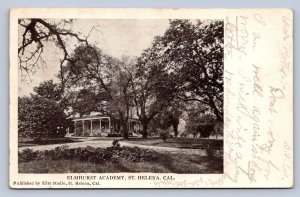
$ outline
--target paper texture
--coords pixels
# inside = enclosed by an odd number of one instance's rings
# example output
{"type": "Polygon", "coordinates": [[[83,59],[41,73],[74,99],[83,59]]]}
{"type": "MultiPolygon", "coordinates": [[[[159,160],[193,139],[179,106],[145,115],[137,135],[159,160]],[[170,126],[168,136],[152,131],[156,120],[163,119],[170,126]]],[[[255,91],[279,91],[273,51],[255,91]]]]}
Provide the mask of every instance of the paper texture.
{"type": "MultiPolygon", "coordinates": [[[[12,9],[10,19],[10,139],[10,188],[16,188],[286,188],[293,187],[293,12],[289,9],[48,9],[12,9]],[[31,18],[52,19],[74,19],[81,20],[84,25],[84,20],[150,20],[157,24],[155,20],[163,20],[167,24],[169,19],[208,20],[214,20],[223,21],[224,27],[224,69],[223,73],[224,91],[224,123],[223,172],[203,173],[152,173],[148,172],[88,173],[70,173],[66,172],[56,173],[19,173],[18,151],[24,150],[18,146],[18,98],[24,89],[20,90],[21,82],[19,73],[20,65],[18,51],[22,37],[18,20],[31,18]]],[[[107,47],[105,51],[118,53],[117,49],[107,47]]],[[[44,78],[37,74],[34,78],[44,78]]],[[[159,31],[158,26],[152,31],[159,31]]],[[[118,38],[112,38],[111,43],[118,38]]],[[[112,27],[111,23],[107,28],[112,27]]],[[[138,27],[143,28],[143,24],[138,27]]]]}

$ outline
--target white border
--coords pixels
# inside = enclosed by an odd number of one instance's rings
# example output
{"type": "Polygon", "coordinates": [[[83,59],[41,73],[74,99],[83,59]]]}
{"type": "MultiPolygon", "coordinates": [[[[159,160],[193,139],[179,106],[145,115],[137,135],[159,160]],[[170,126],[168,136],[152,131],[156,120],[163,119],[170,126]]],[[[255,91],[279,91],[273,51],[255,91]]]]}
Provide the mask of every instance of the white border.
{"type": "MultiPolygon", "coordinates": [[[[19,187],[13,184],[14,181],[29,180],[40,181],[46,180],[66,180],[66,174],[57,174],[53,175],[47,174],[18,174],[17,159],[17,106],[18,84],[17,75],[18,71],[17,58],[17,18],[70,18],[93,19],[169,19],[173,18],[182,19],[223,19],[228,24],[226,19],[231,19],[243,15],[250,18],[256,13],[262,15],[271,28],[266,30],[256,24],[250,24],[248,28],[252,31],[255,30],[262,30],[266,36],[268,32],[282,32],[282,24],[279,18],[283,16],[289,17],[292,21],[292,14],[291,10],[285,9],[182,9],[109,9],[58,9],[39,8],[37,9],[12,9],[10,21],[10,187],[17,188],[19,187]]],[[[248,157],[251,152],[251,144],[246,143],[240,150],[243,154],[243,158],[240,163],[232,162],[239,158],[238,152],[235,153],[238,157],[232,157],[232,149],[237,152],[237,147],[230,144],[232,139],[226,134],[231,133],[231,129],[237,129],[237,122],[230,127],[225,127],[225,145],[224,149],[225,171],[223,175],[218,175],[172,174],[176,177],[176,181],[135,181],[131,182],[113,181],[106,181],[100,186],[91,187],[110,188],[195,188],[201,187],[203,188],[246,187],[292,187],[293,183],[293,158],[289,159],[286,163],[281,163],[279,172],[272,172],[268,178],[264,177],[263,172],[270,167],[270,165],[262,167],[255,183],[249,179],[249,171],[243,174],[243,170],[237,170],[248,166],[248,157]],[[288,165],[290,169],[284,169],[283,165],[288,165]],[[282,175],[286,173],[286,178],[282,175]]],[[[249,58],[241,59],[235,55],[229,60],[225,60],[225,71],[230,70],[236,75],[238,71],[237,65],[246,64],[246,68],[250,67],[249,64],[254,57],[258,58],[265,67],[263,73],[266,76],[271,73],[263,82],[267,85],[274,84],[279,81],[274,76],[279,74],[280,59],[268,59],[271,54],[279,54],[275,48],[269,48],[275,46],[279,48],[287,44],[289,54],[288,59],[292,66],[292,24],[287,30],[290,37],[285,44],[281,42],[282,36],[275,34],[271,36],[263,38],[264,43],[272,43],[275,45],[261,46],[258,49],[263,53],[258,55],[251,52],[249,48],[245,49],[249,52],[249,58]],[[266,50],[271,50],[270,54],[266,50]]],[[[293,145],[292,140],[292,113],[293,109],[292,98],[292,68],[288,73],[286,92],[286,98],[280,101],[280,117],[275,117],[276,127],[281,129],[277,134],[276,142],[282,143],[280,146],[273,147],[272,153],[270,157],[275,162],[280,161],[287,152],[292,155],[292,150],[293,145]],[[283,145],[283,141],[292,149],[284,150],[283,145]]],[[[233,106],[229,106],[231,112],[236,116],[237,111],[235,107],[238,102],[237,97],[231,96],[225,91],[225,108],[228,107],[226,97],[233,100],[233,106]]],[[[238,93],[238,88],[237,84],[241,78],[233,79],[233,83],[230,87],[234,93],[238,93]]],[[[260,123],[262,128],[266,129],[267,113],[263,112],[264,117],[260,123]]],[[[267,107],[267,98],[258,103],[262,108],[267,107]]],[[[251,128],[251,121],[245,121],[245,126],[251,128]]],[[[37,188],[37,186],[22,186],[19,188],[37,188]]],[[[251,98],[248,104],[252,105],[255,101],[251,98]]],[[[265,129],[260,136],[266,137],[265,129]]],[[[245,135],[247,141],[251,139],[251,136],[245,135]]],[[[224,79],[225,89],[229,86],[224,79]]],[[[89,186],[84,186],[81,188],[92,188],[89,186]]],[[[225,112],[225,119],[229,116],[225,112]]],[[[170,174],[160,174],[160,176],[168,175],[170,174]]],[[[61,188],[61,186],[53,186],[56,188],[61,188]]],[[[127,176],[129,173],[121,173],[127,176]]],[[[152,173],[142,173],[147,175],[152,173]]]]}

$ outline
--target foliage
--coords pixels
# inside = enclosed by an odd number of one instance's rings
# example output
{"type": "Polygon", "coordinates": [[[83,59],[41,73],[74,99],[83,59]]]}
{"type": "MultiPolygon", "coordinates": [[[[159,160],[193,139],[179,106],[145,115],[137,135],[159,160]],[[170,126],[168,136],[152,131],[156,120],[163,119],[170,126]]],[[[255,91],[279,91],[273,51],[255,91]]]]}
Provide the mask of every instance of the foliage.
{"type": "Polygon", "coordinates": [[[180,119],[182,116],[185,109],[184,104],[181,102],[177,101],[175,102],[174,102],[168,107],[161,111],[150,123],[151,126],[156,128],[152,128],[155,130],[158,128],[160,128],[166,130],[172,126],[173,127],[174,135],[176,138],[178,135],[178,127],[180,119]]]}
{"type": "MultiPolygon", "coordinates": [[[[59,87],[49,81],[41,85],[40,89],[36,87],[35,91],[44,98],[57,101],[63,95],[68,95],[68,100],[74,112],[83,115],[96,111],[119,120],[122,126],[124,138],[128,138],[127,125],[133,106],[142,125],[143,137],[146,138],[150,122],[156,118],[160,118],[160,127],[164,128],[171,125],[174,129],[174,136],[178,135],[178,127],[181,110],[172,106],[178,99],[182,102],[187,103],[195,101],[208,108],[213,115],[214,119],[223,120],[223,30],[224,22],[215,20],[171,20],[169,28],[165,31],[164,35],[156,37],[150,47],[144,51],[134,62],[125,58],[119,60],[108,55],[98,48],[88,43],[88,37],[83,37],[67,28],[73,21],[63,20],[59,23],[44,19],[19,19],[20,31],[24,31],[20,40],[18,51],[21,69],[28,71],[26,56],[28,57],[28,49],[34,49],[30,59],[40,58],[44,48],[44,44],[50,41],[62,50],[59,79],[61,79],[61,96],[57,94],[59,87]],[[76,41],[74,46],[68,46],[67,37],[76,41]]],[[[187,130],[196,131],[203,130],[200,126],[202,121],[210,117],[202,117],[194,123],[199,125],[193,125],[187,130]]],[[[190,116],[190,123],[194,122],[190,116]]]]}
{"type": "Polygon", "coordinates": [[[44,98],[49,99],[55,101],[60,101],[62,99],[62,95],[61,86],[58,84],[53,82],[53,80],[50,80],[42,82],[39,86],[35,87],[34,88],[34,92],[38,93],[36,94],[44,98]]]}
{"type": "Polygon", "coordinates": [[[188,109],[186,121],[186,128],[187,132],[193,134],[195,138],[199,133],[201,137],[209,137],[213,131],[215,122],[216,122],[216,118],[214,114],[210,110],[210,108],[208,108],[202,105],[198,104],[199,105],[192,106],[188,109]]]}
{"type": "Polygon", "coordinates": [[[108,133],[107,137],[122,137],[122,133],[108,133]]]}
{"type": "MultiPolygon", "coordinates": [[[[126,159],[116,156],[112,159],[103,159],[105,152],[99,151],[95,154],[84,159],[80,159],[80,156],[86,148],[78,148],[74,149],[74,154],[68,147],[69,156],[59,156],[62,158],[70,158],[68,159],[57,159],[57,157],[51,157],[50,155],[36,158],[35,154],[26,161],[20,159],[18,165],[19,173],[102,173],[133,172],[146,173],[144,172],[161,173],[171,173],[196,174],[223,173],[223,140],[213,140],[194,138],[174,138],[168,139],[168,143],[164,143],[161,139],[138,139],[136,138],[128,140],[128,143],[134,143],[159,147],[165,147],[184,148],[186,151],[173,151],[169,152],[162,151],[158,148],[154,155],[156,159],[146,159],[138,162],[134,159],[126,159]]],[[[96,147],[88,150],[89,153],[96,147]]],[[[130,150],[125,154],[131,154],[130,150]]],[[[99,148],[99,150],[104,150],[104,148],[99,148]]],[[[52,149],[49,153],[54,153],[52,149]]],[[[46,151],[38,151],[44,153],[46,151]]],[[[20,151],[19,154],[23,152],[24,151],[20,151]]],[[[30,151],[36,153],[37,151],[30,151]]],[[[144,148],[143,151],[147,151],[144,148]]]]}
{"type": "Polygon", "coordinates": [[[62,107],[55,101],[35,95],[31,95],[31,97],[18,97],[18,128],[19,136],[29,137],[35,140],[41,140],[45,138],[56,138],[63,137],[66,133],[66,128],[72,125],[72,123],[66,116],[62,107]]]}
{"type": "Polygon", "coordinates": [[[214,130],[213,134],[215,134],[217,139],[218,135],[221,136],[225,135],[224,134],[224,123],[220,121],[217,121],[214,126],[214,130]]]}
{"type": "Polygon", "coordinates": [[[109,84],[111,79],[112,71],[116,66],[117,60],[107,55],[100,49],[96,47],[94,48],[87,47],[83,45],[79,45],[74,51],[71,55],[71,61],[66,64],[62,69],[63,76],[66,82],[66,87],[74,86],[81,87],[86,87],[98,85],[105,89],[109,84]]]}
{"type": "Polygon", "coordinates": [[[114,139],[112,143],[113,147],[120,147],[120,145],[119,140],[115,139],[115,141],[114,139]]]}
{"type": "Polygon", "coordinates": [[[132,83],[133,88],[134,98],[135,105],[137,109],[137,114],[139,118],[143,127],[142,133],[144,138],[148,137],[147,136],[147,131],[150,121],[156,116],[169,106],[176,96],[176,80],[173,75],[167,72],[164,67],[164,59],[161,55],[161,47],[157,44],[159,40],[155,39],[151,47],[145,50],[140,57],[136,60],[136,72],[133,78],[132,83]]]}
{"type": "Polygon", "coordinates": [[[87,137],[89,137],[90,136],[90,132],[88,131],[84,131],[82,134],[82,136],[87,137]]]}
{"type": "Polygon", "coordinates": [[[155,38],[150,48],[146,49],[138,59],[136,64],[137,70],[133,82],[135,103],[138,109],[138,115],[143,127],[143,137],[147,137],[147,131],[150,121],[157,116],[161,116],[164,120],[163,127],[173,124],[175,136],[178,135],[176,123],[178,126],[178,118],[176,114],[168,113],[171,111],[163,111],[171,106],[175,99],[179,99],[184,102],[196,101],[210,108],[214,115],[218,120],[222,121],[223,117],[223,21],[201,20],[170,20],[170,26],[163,35],[155,38]]]}
{"type": "Polygon", "coordinates": [[[82,136],[83,134],[83,132],[82,127],[77,126],[74,128],[75,136],[82,136]]]}
{"type": "Polygon", "coordinates": [[[223,25],[224,27],[223,21],[201,20],[192,21],[188,20],[171,20],[169,29],[157,40],[160,51],[164,60],[164,64],[165,68],[169,73],[173,73],[176,79],[179,94],[177,95],[184,101],[196,101],[210,107],[217,119],[222,120],[223,118],[223,25]]]}
{"type": "Polygon", "coordinates": [[[111,117],[111,118],[120,120],[122,126],[124,137],[128,137],[127,125],[130,111],[133,105],[130,84],[131,78],[131,74],[127,67],[130,67],[130,61],[125,59],[122,62],[103,53],[100,49],[96,48],[91,49],[83,46],[79,46],[75,50],[71,57],[73,61],[64,66],[62,71],[64,80],[65,80],[67,89],[72,92],[69,100],[73,111],[82,115],[91,113],[96,111],[111,117]],[[75,92],[74,89],[78,89],[75,92]]]}
{"type": "Polygon", "coordinates": [[[163,141],[163,142],[167,142],[166,141],[169,137],[169,135],[170,137],[169,132],[162,130],[160,132],[160,136],[163,141]]]}
{"type": "Polygon", "coordinates": [[[157,161],[158,157],[158,153],[152,150],[148,149],[144,149],[137,147],[124,147],[116,146],[104,148],[96,148],[89,146],[82,148],[83,147],[77,148],[69,148],[64,146],[62,147],[56,147],[55,149],[42,151],[32,151],[32,149],[25,149],[18,153],[19,162],[26,162],[38,160],[48,159],[52,160],[71,159],[79,160],[84,161],[89,161],[95,163],[102,163],[105,161],[117,161],[122,159],[133,162],[152,161],[157,161]]]}

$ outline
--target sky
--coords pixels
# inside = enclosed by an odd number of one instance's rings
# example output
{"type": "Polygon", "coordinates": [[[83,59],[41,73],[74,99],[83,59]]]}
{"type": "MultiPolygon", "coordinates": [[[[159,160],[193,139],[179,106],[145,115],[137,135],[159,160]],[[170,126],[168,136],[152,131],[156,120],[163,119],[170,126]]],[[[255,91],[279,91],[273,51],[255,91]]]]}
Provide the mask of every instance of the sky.
{"type": "MultiPolygon", "coordinates": [[[[88,35],[93,26],[98,30],[93,30],[90,35],[88,40],[90,43],[94,43],[107,54],[120,59],[123,56],[139,56],[143,50],[149,47],[155,36],[162,35],[170,25],[168,20],[86,20],[75,20],[72,26],[72,31],[82,33],[82,35],[88,35]]],[[[43,68],[39,68],[35,73],[31,73],[30,76],[26,74],[19,72],[19,96],[28,95],[33,92],[33,87],[37,86],[43,81],[52,79],[57,82],[56,74],[59,72],[60,50],[52,43],[45,43],[43,58],[47,65],[43,68]]],[[[19,38],[23,33],[22,28],[19,31],[19,38]]]]}

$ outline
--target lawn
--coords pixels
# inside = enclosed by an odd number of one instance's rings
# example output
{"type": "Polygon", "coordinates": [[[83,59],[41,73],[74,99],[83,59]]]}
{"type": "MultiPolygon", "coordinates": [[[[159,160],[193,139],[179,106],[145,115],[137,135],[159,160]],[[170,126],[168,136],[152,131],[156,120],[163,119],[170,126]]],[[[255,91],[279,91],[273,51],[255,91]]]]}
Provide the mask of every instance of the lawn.
{"type": "Polygon", "coordinates": [[[41,141],[34,141],[33,139],[27,138],[19,138],[18,141],[18,147],[26,147],[33,146],[44,145],[55,144],[59,144],[72,143],[81,141],[79,139],[63,138],[49,139],[45,139],[41,141]]]}
{"type": "Polygon", "coordinates": [[[129,172],[141,172],[164,173],[172,173],[195,174],[207,174],[212,173],[216,174],[223,173],[223,157],[216,157],[208,156],[200,157],[197,155],[192,155],[160,154],[158,161],[152,162],[147,162],[143,161],[139,162],[133,162],[125,160],[115,161],[107,161],[103,163],[99,164],[94,163],[86,161],[70,160],[42,160],[26,162],[19,163],[19,173],[106,173],[129,172]]]}
{"type": "MultiPolygon", "coordinates": [[[[70,156],[75,151],[65,150],[48,153],[49,157],[45,156],[40,159],[35,159],[34,157],[30,157],[32,153],[27,155],[28,160],[19,161],[19,173],[106,173],[129,172],[173,173],[194,174],[218,174],[223,173],[223,140],[211,139],[189,138],[171,138],[164,142],[159,138],[152,138],[146,139],[137,138],[133,138],[126,140],[121,140],[125,142],[134,145],[144,145],[139,148],[122,146],[117,153],[113,149],[107,148],[86,148],[95,155],[91,155],[98,157],[104,154],[110,154],[109,159],[105,156],[103,156],[104,160],[102,158],[101,162],[93,162],[90,156],[83,158],[80,157],[87,155],[85,148],[79,148],[81,152],[77,151],[76,155],[70,156]],[[132,161],[132,156],[138,158],[145,157],[145,151],[147,154],[147,150],[157,158],[153,160],[142,160],[132,161]],[[62,158],[51,159],[52,156],[58,156],[62,158]],[[170,151],[165,147],[177,148],[170,151]],[[68,153],[66,157],[60,155],[64,155],[64,151],[68,153]],[[162,147],[158,149],[153,147],[162,147]],[[126,150],[124,155],[122,151],[126,150]],[[117,154],[117,159],[114,158],[117,154]],[[143,146],[149,146],[146,148],[143,146]]],[[[35,155],[40,155],[41,152],[37,154],[35,155]]]]}
{"type": "Polygon", "coordinates": [[[165,141],[167,142],[163,142],[163,140],[159,138],[151,138],[147,139],[135,138],[131,138],[127,140],[122,140],[127,142],[129,143],[145,145],[149,146],[166,147],[181,148],[192,149],[205,149],[209,148],[212,150],[219,150],[223,148],[223,140],[221,139],[213,139],[193,138],[185,138],[173,137],[175,138],[170,138],[165,141]]]}

